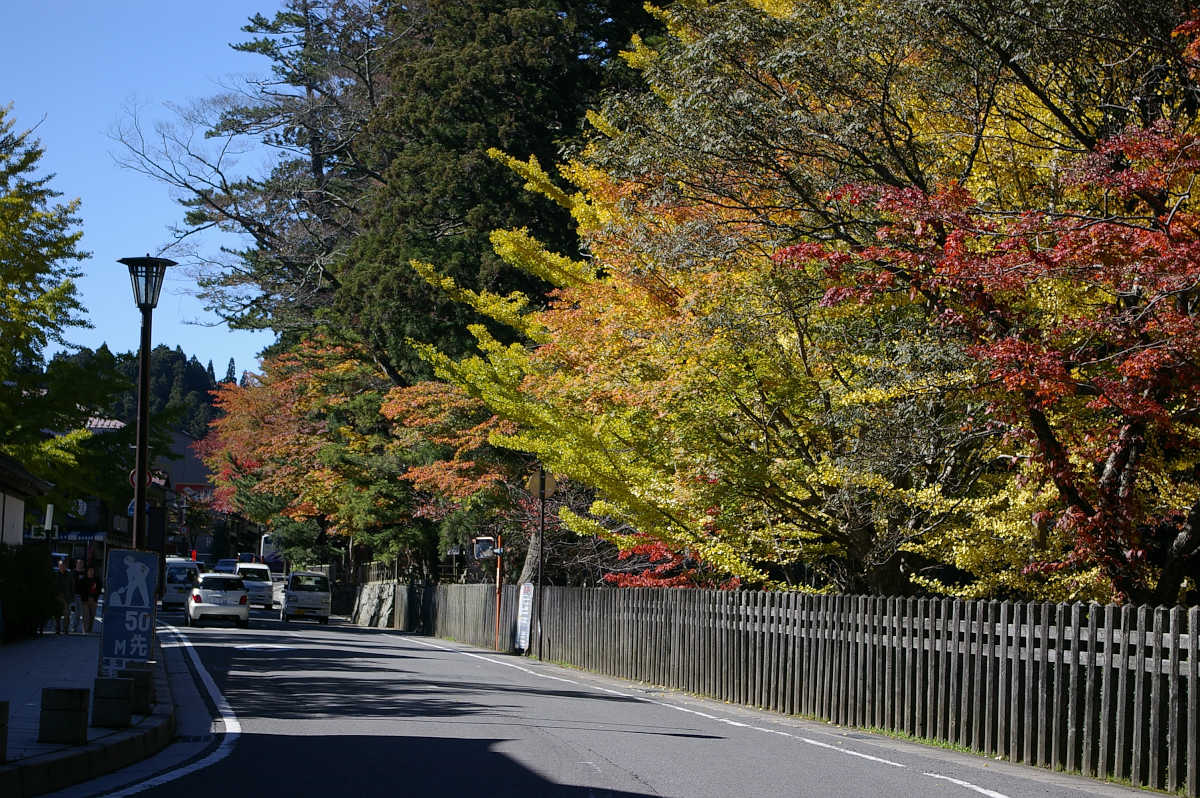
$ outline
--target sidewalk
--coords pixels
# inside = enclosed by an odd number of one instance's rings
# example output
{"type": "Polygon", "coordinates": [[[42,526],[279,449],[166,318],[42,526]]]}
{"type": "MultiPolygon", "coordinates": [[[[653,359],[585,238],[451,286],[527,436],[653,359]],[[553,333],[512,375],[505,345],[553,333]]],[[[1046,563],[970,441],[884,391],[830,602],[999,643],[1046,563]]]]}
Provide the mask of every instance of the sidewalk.
{"type": "Polygon", "coordinates": [[[87,745],[37,743],[41,706],[41,692],[44,687],[67,687],[88,688],[90,695],[97,672],[101,635],[95,634],[50,635],[0,646],[0,701],[9,701],[7,762],[0,762],[0,794],[8,798],[41,794],[94,778],[152,755],[170,742],[174,729],[174,710],[161,657],[154,672],[156,704],[152,716],[134,715],[128,729],[87,728],[87,745]]]}

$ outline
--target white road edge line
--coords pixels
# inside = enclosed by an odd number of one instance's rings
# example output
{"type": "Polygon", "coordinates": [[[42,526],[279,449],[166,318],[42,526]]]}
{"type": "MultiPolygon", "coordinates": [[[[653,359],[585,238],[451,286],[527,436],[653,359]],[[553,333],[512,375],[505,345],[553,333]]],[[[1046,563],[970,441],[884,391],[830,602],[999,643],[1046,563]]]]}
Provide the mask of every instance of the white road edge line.
{"type": "Polygon", "coordinates": [[[110,794],[110,798],[120,798],[138,793],[173,781],[219,762],[231,753],[241,730],[240,725],[234,712],[206,669],[202,664],[192,645],[180,631],[171,625],[163,624],[164,628],[174,635],[185,648],[219,715],[217,719],[223,723],[225,731],[219,747],[206,757],[188,766],[147,780],[110,794]]]}
{"type": "Polygon", "coordinates": [[[948,781],[992,798],[1009,798],[1005,794],[990,790],[965,781],[934,773],[926,772],[923,775],[933,778],[948,781]]]}
{"type": "MultiPolygon", "coordinates": [[[[436,644],[410,636],[412,642],[445,651],[460,654],[518,670],[535,677],[563,682],[637,700],[694,715],[728,725],[794,739],[807,744],[894,767],[907,768],[905,764],[859,752],[784,731],[756,726],[644,697],[594,685],[586,685],[574,680],[542,673],[516,664],[462,650],[436,644]]],[[[966,781],[926,771],[925,776],[947,781],[991,798],[1009,798],[1004,794],[984,788],[966,781]]]]}

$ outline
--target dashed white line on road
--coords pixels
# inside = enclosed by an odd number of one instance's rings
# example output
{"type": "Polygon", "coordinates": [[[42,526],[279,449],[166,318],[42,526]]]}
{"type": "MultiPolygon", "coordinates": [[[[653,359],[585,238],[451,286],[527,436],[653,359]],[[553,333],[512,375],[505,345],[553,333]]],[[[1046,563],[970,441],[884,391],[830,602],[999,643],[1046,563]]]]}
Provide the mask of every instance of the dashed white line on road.
{"type": "MultiPolygon", "coordinates": [[[[644,696],[584,683],[567,678],[543,673],[509,662],[463,650],[437,644],[414,637],[407,637],[409,641],[435,649],[459,654],[517,670],[535,677],[562,682],[583,688],[593,689],[698,716],[710,720],[732,726],[793,739],[807,744],[897,768],[909,768],[906,764],[852,750],[781,730],[760,727],[677,705],[648,698],[644,696]]],[[[991,798],[1009,798],[1003,794],[987,789],[963,780],[924,771],[922,775],[950,782],[991,798]]]]}
{"type": "Polygon", "coordinates": [[[987,789],[962,780],[934,773],[926,772],[923,775],[933,778],[951,782],[989,797],[990,798],[1008,798],[1004,794],[987,789]]]}

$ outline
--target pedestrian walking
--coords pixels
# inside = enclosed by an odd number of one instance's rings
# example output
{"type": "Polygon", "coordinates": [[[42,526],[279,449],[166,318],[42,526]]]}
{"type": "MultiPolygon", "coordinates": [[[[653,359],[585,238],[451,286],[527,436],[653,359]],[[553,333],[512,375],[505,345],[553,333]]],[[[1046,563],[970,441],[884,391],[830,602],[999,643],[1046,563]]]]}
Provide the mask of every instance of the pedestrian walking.
{"type": "Polygon", "coordinates": [[[75,598],[75,578],[73,573],[68,567],[65,559],[59,561],[57,571],[54,577],[54,584],[55,598],[57,603],[55,620],[56,634],[62,634],[69,631],[70,614],[70,607],[75,598]]]}
{"type": "Polygon", "coordinates": [[[92,632],[100,591],[100,583],[96,575],[95,567],[88,566],[85,575],[79,578],[76,584],[76,592],[82,616],[83,626],[83,632],[88,635],[92,632]]]}

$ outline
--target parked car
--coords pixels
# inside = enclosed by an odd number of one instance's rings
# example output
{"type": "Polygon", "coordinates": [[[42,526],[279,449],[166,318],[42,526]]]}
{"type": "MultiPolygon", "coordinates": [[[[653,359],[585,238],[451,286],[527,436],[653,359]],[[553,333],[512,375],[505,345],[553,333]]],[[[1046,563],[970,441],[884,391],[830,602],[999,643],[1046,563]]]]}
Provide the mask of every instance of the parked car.
{"type": "Polygon", "coordinates": [[[165,582],[161,601],[163,610],[177,606],[182,610],[185,606],[200,575],[198,564],[190,559],[176,558],[167,558],[165,562],[165,582]]]}
{"type": "Polygon", "coordinates": [[[323,574],[311,572],[293,572],[287,578],[280,610],[280,621],[287,622],[294,618],[314,618],[324,624],[328,624],[331,611],[331,596],[328,578],[323,574]]]}
{"type": "Polygon", "coordinates": [[[250,603],[254,605],[260,605],[267,609],[274,609],[274,595],[269,568],[264,563],[237,563],[236,573],[241,576],[245,584],[250,603]]]}
{"type": "Polygon", "coordinates": [[[238,562],[236,558],[219,559],[213,569],[214,572],[231,574],[235,573],[236,567],[238,562]]]}
{"type": "Polygon", "coordinates": [[[239,627],[246,628],[249,624],[249,602],[243,579],[236,575],[216,573],[202,574],[193,588],[186,610],[186,625],[191,626],[199,625],[201,621],[213,618],[224,618],[233,620],[239,627]]]}

